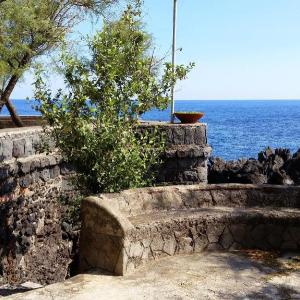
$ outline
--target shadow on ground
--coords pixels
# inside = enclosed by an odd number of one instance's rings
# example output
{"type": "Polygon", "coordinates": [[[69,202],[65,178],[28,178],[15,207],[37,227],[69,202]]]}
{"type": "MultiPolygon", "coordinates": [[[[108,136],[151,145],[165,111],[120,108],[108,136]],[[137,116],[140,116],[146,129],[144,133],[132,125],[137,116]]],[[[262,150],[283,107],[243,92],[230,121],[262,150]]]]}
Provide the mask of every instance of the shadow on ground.
{"type": "Polygon", "coordinates": [[[280,255],[276,252],[250,251],[242,251],[240,252],[215,252],[181,256],[169,257],[155,261],[136,270],[133,274],[120,277],[102,274],[97,272],[76,276],[64,282],[48,286],[37,290],[10,296],[9,299],[28,300],[63,300],[68,299],[77,300],[112,299],[116,300],[163,299],[247,300],[300,300],[300,266],[296,254],[290,255],[280,255]]]}

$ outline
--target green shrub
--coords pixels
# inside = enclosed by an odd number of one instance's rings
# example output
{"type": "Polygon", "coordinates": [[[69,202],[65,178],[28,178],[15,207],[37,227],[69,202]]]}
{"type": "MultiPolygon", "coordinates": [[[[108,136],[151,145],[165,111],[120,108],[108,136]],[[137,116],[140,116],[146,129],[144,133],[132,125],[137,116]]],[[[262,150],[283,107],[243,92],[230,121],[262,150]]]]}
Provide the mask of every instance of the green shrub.
{"type": "Polygon", "coordinates": [[[65,53],[62,57],[62,68],[68,92],[58,91],[54,96],[43,80],[43,72],[38,71],[35,86],[35,98],[39,100],[39,109],[51,127],[50,133],[65,158],[77,168],[78,175],[77,179],[78,184],[94,192],[113,192],[128,188],[150,185],[154,177],[151,166],[159,163],[159,157],[164,145],[160,136],[155,133],[146,132],[136,135],[136,129],[141,114],[153,108],[163,109],[167,108],[171,89],[176,80],[184,78],[191,67],[176,66],[174,73],[171,64],[165,64],[164,72],[160,75],[157,61],[151,53],[151,38],[143,29],[140,14],[140,5],[126,9],[118,21],[105,23],[102,31],[96,34],[94,38],[89,42],[89,52],[87,56],[79,58],[65,53]]]}

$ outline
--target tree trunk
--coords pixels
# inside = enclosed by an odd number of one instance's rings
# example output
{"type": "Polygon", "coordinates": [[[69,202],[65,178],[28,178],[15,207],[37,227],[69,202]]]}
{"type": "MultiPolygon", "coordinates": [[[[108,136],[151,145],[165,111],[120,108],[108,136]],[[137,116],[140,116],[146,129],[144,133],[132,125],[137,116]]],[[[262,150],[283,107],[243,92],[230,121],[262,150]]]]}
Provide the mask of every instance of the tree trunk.
{"type": "Polygon", "coordinates": [[[4,90],[1,95],[0,102],[0,113],[4,105],[6,105],[10,113],[12,120],[17,127],[21,127],[24,126],[21,119],[20,118],[17,114],[12,104],[9,100],[11,94],[17,83],[19,79],[19,76],[15,75],[13,75],[10,79],[5,89],[4,90]]]}
{"type": "Polygon", "coordinates": [[[11,118],[15,125],[19,127],[23,127],[24,125],[20,117],[17,113],[13,105],[9,99],[8,99],[6,103],[6,106],[11,116],[11,118]]]}
{"type": "MultiPolygon", "coordinates": [[[[20,75],[16,74],[12,75],[6,87],[2,92],[0,96],[0,114],[4,105],[6,105],[10,113],[12,120],[17,127],[22,127],[24,126],[21,119],[17,114],[15,109],[9,99],[17,83],[20,78],[20,75]]],[[[20,72],[20,70],[27,66],[30,61],[30,54],[26,53],[19,64],[18,68],[20,72]]]]}

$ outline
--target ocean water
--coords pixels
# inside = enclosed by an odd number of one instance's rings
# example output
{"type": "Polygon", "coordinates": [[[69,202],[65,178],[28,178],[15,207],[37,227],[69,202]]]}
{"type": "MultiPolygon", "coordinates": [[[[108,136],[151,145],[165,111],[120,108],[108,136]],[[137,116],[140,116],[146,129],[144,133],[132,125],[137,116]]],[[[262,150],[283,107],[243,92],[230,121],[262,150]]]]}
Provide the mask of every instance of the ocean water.
{"type": "MultiPolygon", "coordinates": [[[[202,100],[196,101],[183,100],[175,102],[175,111],[201,111],[205,113],[205,117],[201,121],[208,124],[208,135],[209,143],[213,148],[213,156],[218,156],[227,159],[236,159],[244,157],[257,157],[258,152],[263,150],[266,146],[270,146],[274,148],[288,148],[295,152],[300,148],[300,101],[283,100],[269,101],[254,100],[252,101],[208,101],[202,100]]],[[[35,115],[39,114],[32,108],[32,102],[25,100],[15,100],[14,103],[19,114],[24,115],[35,115]]],[[[144,120],[152,120],[165,121],[169,120],[170,110],[162,111],[154,110],[146,113],[143,117],[144,120]]],[[[9,114],[5,109],[1,114],[9,114]]]]}

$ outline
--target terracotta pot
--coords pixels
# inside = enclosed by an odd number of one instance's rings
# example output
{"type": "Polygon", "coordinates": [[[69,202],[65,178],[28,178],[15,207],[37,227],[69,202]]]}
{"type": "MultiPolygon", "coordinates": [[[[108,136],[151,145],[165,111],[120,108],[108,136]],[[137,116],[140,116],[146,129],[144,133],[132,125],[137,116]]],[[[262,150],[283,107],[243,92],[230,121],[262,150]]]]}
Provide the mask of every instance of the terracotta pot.
{"type": "Polygon", "coordinates": [[[186,124],[192,124],[197,123],[199,119],[201,119],[204,115],[204,113],[200,112],[195,113],[183,112],[176,112],[175,115],[181,122],[181,123],[186,124]]]}

